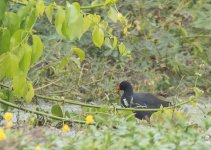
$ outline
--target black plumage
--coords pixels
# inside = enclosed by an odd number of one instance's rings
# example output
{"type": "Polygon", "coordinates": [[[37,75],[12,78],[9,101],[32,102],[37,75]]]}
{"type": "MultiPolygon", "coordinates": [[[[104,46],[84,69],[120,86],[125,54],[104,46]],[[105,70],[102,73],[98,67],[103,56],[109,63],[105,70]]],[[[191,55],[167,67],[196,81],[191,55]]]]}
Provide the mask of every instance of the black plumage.
{"type": "MultiPolygon", "coordinates": [[[[147,109],[154,108],[160,108],[161,104],[164,107],[168,107],[170,104],[171,103],[160,99],[154,95],[150,93],[135,93],[133,92],[133,88],[131,84],[127,81],[123,81],[117,86],[117,90],[123,90],[124,92],[121,98],[121,103],[124,107],[128,108],[132,107],[133,108],[149,108],[147,109]]],[[[135,111],[135,117],[139,119],[146,119],[149,123],[150,121],[150,117],[154,111],[141,112],[135,111]]]]}

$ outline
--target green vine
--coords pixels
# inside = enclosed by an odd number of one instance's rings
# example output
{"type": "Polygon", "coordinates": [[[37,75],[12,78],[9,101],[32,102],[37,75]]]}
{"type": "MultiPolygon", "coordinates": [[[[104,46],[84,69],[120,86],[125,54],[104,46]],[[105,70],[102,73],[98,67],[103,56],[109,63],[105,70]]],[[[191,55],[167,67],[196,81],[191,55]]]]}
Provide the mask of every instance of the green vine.
{"type": "Polygon", "coordinates": [[[73,120],[69,119],[56,116],[42,112],[38,111],[25,108],[18,106],[14,104],[1,99],[0,98],[0,103],[4,104],[11,107],[24,111],[35,114],[45,116],[49,118],[61,121],[69,121],[73,123],[84,124],[85,124],[85,121],[75,120],[73,120]]]}
{"type": "MultiPolygon", "coordinates": [[[[176,107],[180,107],[180,106],[194,101],[198,99],[199,95],[198,96],[196,95],[195,97],[191,97],[187,100],[171,106],[163,108],[151,109],[147,109],[143,108],[139,109],[135,108],[118,108],[114,106],[112,107],[106,107],[109,109],[113,109],[123,111],[137,111],[141,112],[154,111],[158,111],[164,109],[175,109],[176,107]]],[[[64,103],[70,104],[77,105],[84,107],[95,108],[104,108],[107,106],[101,106],[88,104],[71,100],[60,98],[55,98],[41,95],[37,94],[34,95],[38,98],[40,98],[46,100],[54,101],[64,103]]],[[[9,88],[7,85],[0,83],[0,86],[4,87],[9,88]]]]}

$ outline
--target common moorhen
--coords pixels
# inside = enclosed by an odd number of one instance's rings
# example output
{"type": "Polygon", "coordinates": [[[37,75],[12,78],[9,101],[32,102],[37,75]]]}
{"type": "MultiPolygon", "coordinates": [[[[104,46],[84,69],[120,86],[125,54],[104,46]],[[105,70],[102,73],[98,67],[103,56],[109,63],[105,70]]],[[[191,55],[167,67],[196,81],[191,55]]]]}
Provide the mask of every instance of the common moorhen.
{"type": "MultiPolygon", "coordinates": [[[[168,107],[170,104],[170,102],[165,101],[158,98],[154,95],[150,93],[135,93],[133,92],[133,88],[131,84],[127,81],[122,81],[116,88],[117,91],[123,90],[124,92],[121,98],[121,103],[124,107],[129,108],[129,107],[138,108],[149,108],[147,109],[154,108],[160,108],[161,104],[164,107],[168,107]]],[[[150,116],[152,115],[153,111],[141,112],[135,111],[135,117],[139,119],[143,119],[147,120],[148,123],[150,123],[150,116]]]]}

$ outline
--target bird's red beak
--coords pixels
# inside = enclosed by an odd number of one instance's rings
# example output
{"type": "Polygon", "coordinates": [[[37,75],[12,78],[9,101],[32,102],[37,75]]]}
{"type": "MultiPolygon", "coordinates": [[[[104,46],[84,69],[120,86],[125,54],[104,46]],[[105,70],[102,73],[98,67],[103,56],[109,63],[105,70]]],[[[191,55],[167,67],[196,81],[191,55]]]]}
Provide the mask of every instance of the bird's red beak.
{"type": "Polygon", "coordinates": [[[115,89],[118,94],[120,92],[120,88],[118,84],[115,89]]]}

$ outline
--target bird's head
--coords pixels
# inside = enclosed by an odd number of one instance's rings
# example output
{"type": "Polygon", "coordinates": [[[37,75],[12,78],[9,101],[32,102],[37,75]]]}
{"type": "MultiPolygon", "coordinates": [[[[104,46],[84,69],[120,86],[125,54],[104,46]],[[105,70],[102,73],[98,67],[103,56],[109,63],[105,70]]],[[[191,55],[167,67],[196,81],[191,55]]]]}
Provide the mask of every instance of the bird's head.
{"type": "Polygon", "coordinates": [[[125,91],[128,90],[132,90],[132,85],[127,81],[122,81],[121,83],[116,86],[116,91],[119,92],[121,90],[125,91]]]}

